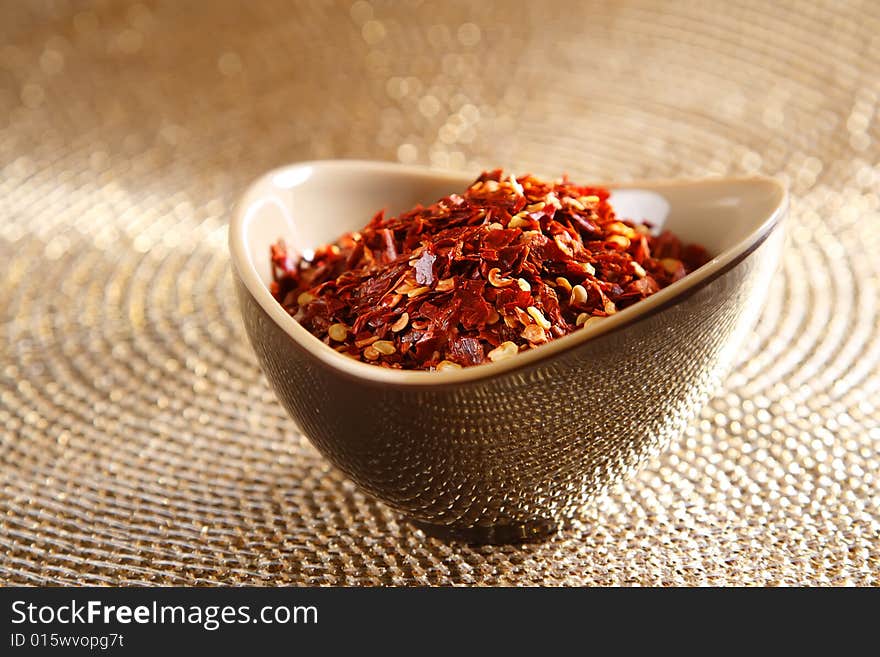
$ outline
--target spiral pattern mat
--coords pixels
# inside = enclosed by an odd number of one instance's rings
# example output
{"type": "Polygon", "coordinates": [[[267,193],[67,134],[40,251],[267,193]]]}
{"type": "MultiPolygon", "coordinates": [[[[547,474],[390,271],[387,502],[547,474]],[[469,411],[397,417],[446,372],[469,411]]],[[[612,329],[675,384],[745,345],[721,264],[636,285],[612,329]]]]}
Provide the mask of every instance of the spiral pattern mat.
{"type": "Polygon", "coordinates": [[[880,256],[880,6],[875,2],[521,2],[94,2],[4,2],[0,18],[0,580],[8,584],[667,585],[877,584],[880,576],[880,256]],[[286,416],[259,371],[237,315],[225,242],[229,210],[246,183],[269,168],[291,161],[341,157],[395,160],[477,172],[486,167],[599,180],[764,173],[785,179],[792,193],[788,248],[765,311],[724,387],[673,447],[582,512],[574,525],[543,545],[473,548],[428,538],[359,492],[315,451],[286,416]]]}

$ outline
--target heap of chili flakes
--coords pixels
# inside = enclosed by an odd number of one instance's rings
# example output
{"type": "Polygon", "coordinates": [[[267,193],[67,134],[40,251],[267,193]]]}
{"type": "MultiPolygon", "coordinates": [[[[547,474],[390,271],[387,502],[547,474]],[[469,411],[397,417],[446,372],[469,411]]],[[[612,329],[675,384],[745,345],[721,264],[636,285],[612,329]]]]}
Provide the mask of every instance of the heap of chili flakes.
{"type": "Polygon", "coordinates": [[[418,207],[392,218],[379,212],[363,230],[345,235],[335,244],[319,247],[309,259],[295,257],[281,241],[272,247],[273,295],[307,330],[341,353],[385,367],[428,370],[454,368],[504,359],[607,317],[685,276],[708,260],[706,250],[696,245],[685,246],[669,231],[653,237],[648,225],[618,219],[608,201],[608,190],[577,185],[567,180],[547,182],[528,175],[515,178],[497,170],[483,173],[462,195],[453,194],[428,207],[418,207]]]}

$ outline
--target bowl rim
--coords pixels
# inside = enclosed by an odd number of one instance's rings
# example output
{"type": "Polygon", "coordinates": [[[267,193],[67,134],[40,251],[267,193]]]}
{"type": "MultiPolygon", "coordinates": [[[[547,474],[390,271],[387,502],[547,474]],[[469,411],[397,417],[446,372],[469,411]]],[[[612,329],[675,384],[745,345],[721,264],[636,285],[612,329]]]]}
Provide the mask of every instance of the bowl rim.
{"type": "Polygon", "coordinates": [[[234,271],[251,296],[274,322],[300,347],[324,364],[350,378],[378,384],[423,387],[442,387],[498,377],[557,356],[601,335],[622,329],[681,302],[736,266],[760,246],[780,224],[788,206],[788,192],[782,181],[766,176],[716,177],[697,179],[661,179],[612,183],[591,183],[611,189],[643,189],[654,190],[705,183],[755,183],[772,187],[778,198],[774,208],[755,229],[742,240],[714,257],[707,263],[681,280],[597,323],[507,359],[464,368],[438,371],[401,370],[364,363],[338,353],[304,328],[277,302],[261,279],[252,261],[246,238],[252,214],[246,201],[259,189],[281,174],[300,168],[343,169],[402,174],[466,185],[473,177],[461,172],[390,162],[350,159],[295,162],[272,169],[249,184],[235,205],[229,226],[228,243],[234,271]]]}

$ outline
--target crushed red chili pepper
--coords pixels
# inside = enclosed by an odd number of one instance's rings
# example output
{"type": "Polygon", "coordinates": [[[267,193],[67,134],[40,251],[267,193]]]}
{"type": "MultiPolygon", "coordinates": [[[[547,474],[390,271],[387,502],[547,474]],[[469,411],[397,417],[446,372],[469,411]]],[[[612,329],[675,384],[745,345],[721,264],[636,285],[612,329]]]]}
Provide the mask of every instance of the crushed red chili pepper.
{"type": "Polygon", "coordinates": [[[597,322],[675,282],[710,259],[702,246],[684,244],[668,230],[654,237],[650,225],[616,217],[607,189],[577,185],[565,178],[551,183],[526,174],[517,178],[496,170],[484,173],[462,194],[452,194],[427,207],[420,206],[392,218],[379,211],[363,230],[344,235],[335,243],[318,248],[307,258],[293,255],[281,240],[270,249],[273,269],[272,294],[303,327],[339,352],[357,359],[391,368],[434,370],[465,367],[507,358],[597,322]]]}

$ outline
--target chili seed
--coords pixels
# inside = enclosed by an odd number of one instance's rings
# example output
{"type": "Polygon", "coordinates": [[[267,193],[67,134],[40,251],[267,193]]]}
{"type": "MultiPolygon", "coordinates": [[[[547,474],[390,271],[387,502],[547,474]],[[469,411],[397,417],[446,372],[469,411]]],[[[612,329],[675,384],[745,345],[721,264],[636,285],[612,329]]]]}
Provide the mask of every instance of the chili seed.
{"type": "Polygon", "coordinates": [[[524,326],[530,325],[533,321],[531,317],[528,312],[518,307],[514,307],[514,313],[518,322],[524,326]]]}
{"type": "Polygon", "coordinates": [[[559,249],[568,257],[572,257],[574,254],[572,250],[570,245],[563,240],[559,235],[554,236],[554,241],[559,249]]]}
{"type": "Polygon", "coordinates": [[[409,323],[410,318],[408,313],[404,312],[396,322],[390,327],[393,332],[399,332],[406,328],[409,323]]]}
{"type": "Polygon", "coordinates": [[[396,352],[396,348],[393,342],[386,340],[377,340],[371,347],[381,354],[384,355],[390,355],[396,352]]]}
{"type": "Polygon", "coordinates": [[[545,196],[544,200],[547,205],[551,205],[558,210],[562,209],[562,205],[558,198],[554,192],[550,192],[545,196]]]}
{"type": "Polygon", "coordinates": [[[509,341],[505,341],[494,349],[488,352],[487,356],[491,361],[496,362],[516,355],[519,350],[518,346],[513,342],[509,341]]]}
{"type": "Polygon", "coordinates": [[[455,281],[452,277],[444,279],[438,281],[435,289],[439,292],[446,292],[454,289],[455,285],[455,281]]]}
{"type": "Polygon", "coordinates": [[[580,211],[584,211],[586,209],[585,205],[578,200],[572,197],[565,197],[564,202],[565,204],[575,208],[580,211]]]}
{"type": "Polygon", "coordinates": [[[355,340],[354,345],[358,348],[362,348],[371,345],[379,339],[379,337],[374,335],[360,340],[355,340]]]}
{"type": "Polygon", "coordinates": [[[522,186],[517,180],[515,176],[511,174],[508,180],[510,186],[516,194],[518,196],[524,196],[524,190],[522,186]]]}
{"type": "Polygon", "coordinates": [[[491,285],[497,288],[509,286],[514,283],[514,279],[500,276],[500,268],[493,268],[489,270],[487,277],[491,285]]]}
{"type": "Polygon", "coordinates": [[[316,299],[315,296],[307,292],[302,292],[297,298],[297,304],[300,306],[304,306],[310,303],[316,299]]]}
{"type": "Polygon", "coordinates": [[[331,339],[338,342],[343,342],[346,338],[348,334],[348,329],[345,324],[340,323],[336,323],[331,325],[328,329],[328,334],[331,339]]]}
{"type": "Polygon", "coordinates": [[[557,277],[555,280],[556,284],[565,290],[566,292],[571,293],[572,289],[573,289],[571,283],[564,277],[557,277]]]}
{"type": "Polygon", "coordinates": [[[522,291],[531,291],[531,287],[529,283],[523,278],[518,278],[517,283],[519,287],[522,291]]]}
{"type": "Polygon", "coordinates": [[[637,234],[632,228],[621,222],[614,222],[609,224],[607,228],[612,232],[616,234],[621,235],[630,239],[635,238],[637,234]]]}
{"type": "Polygon", "coordinates": [[[601,322],[604,318],[596,316],[589,316],[579,325],[585,328],[594,325],[599,322],[601,322]]]}
{"type": "Polygon", "coordinates": [[[381,353],[372,346],[368,346],[364,349],[363,354],[364,358],[370,361],[374,361],[378,359],[381,353]]]}
{"type": "Polygon", "coordinates": [[[586,290],[583,286],[578,284],[572,287],[571,297],[569,303],[570,305],[581,304],[585,304],[588,298],[588,294],[586,290]]]}
{"type": "Polygon", "coordinates": [[[629,248],[630,244],[630,240],[626,237],[621,235],[614,234],[607,237],[606,241],[616,245],[625,250],[629,248]]]}
{"type": "Polygon", "coordinates": [[[543,314],[536,306],[530,306],[526,309],[528,313],[542,329],[549,330],[553,324],[547,320],[543,314]]]}
{"type": "Polygon", "coordinates": [[[444,360],[437,363],[436,370],[440,371],[449,370],[462,369],[462,366],[457,363],[448,360],[444,360]]]}
{"type": "Polygon", "coordinates": [[[521,334],[522,337],[531,343],[539,343],[547,340],[546,334],[544,329],[536,324],[531,324],[526,326],[521,334]]]}

